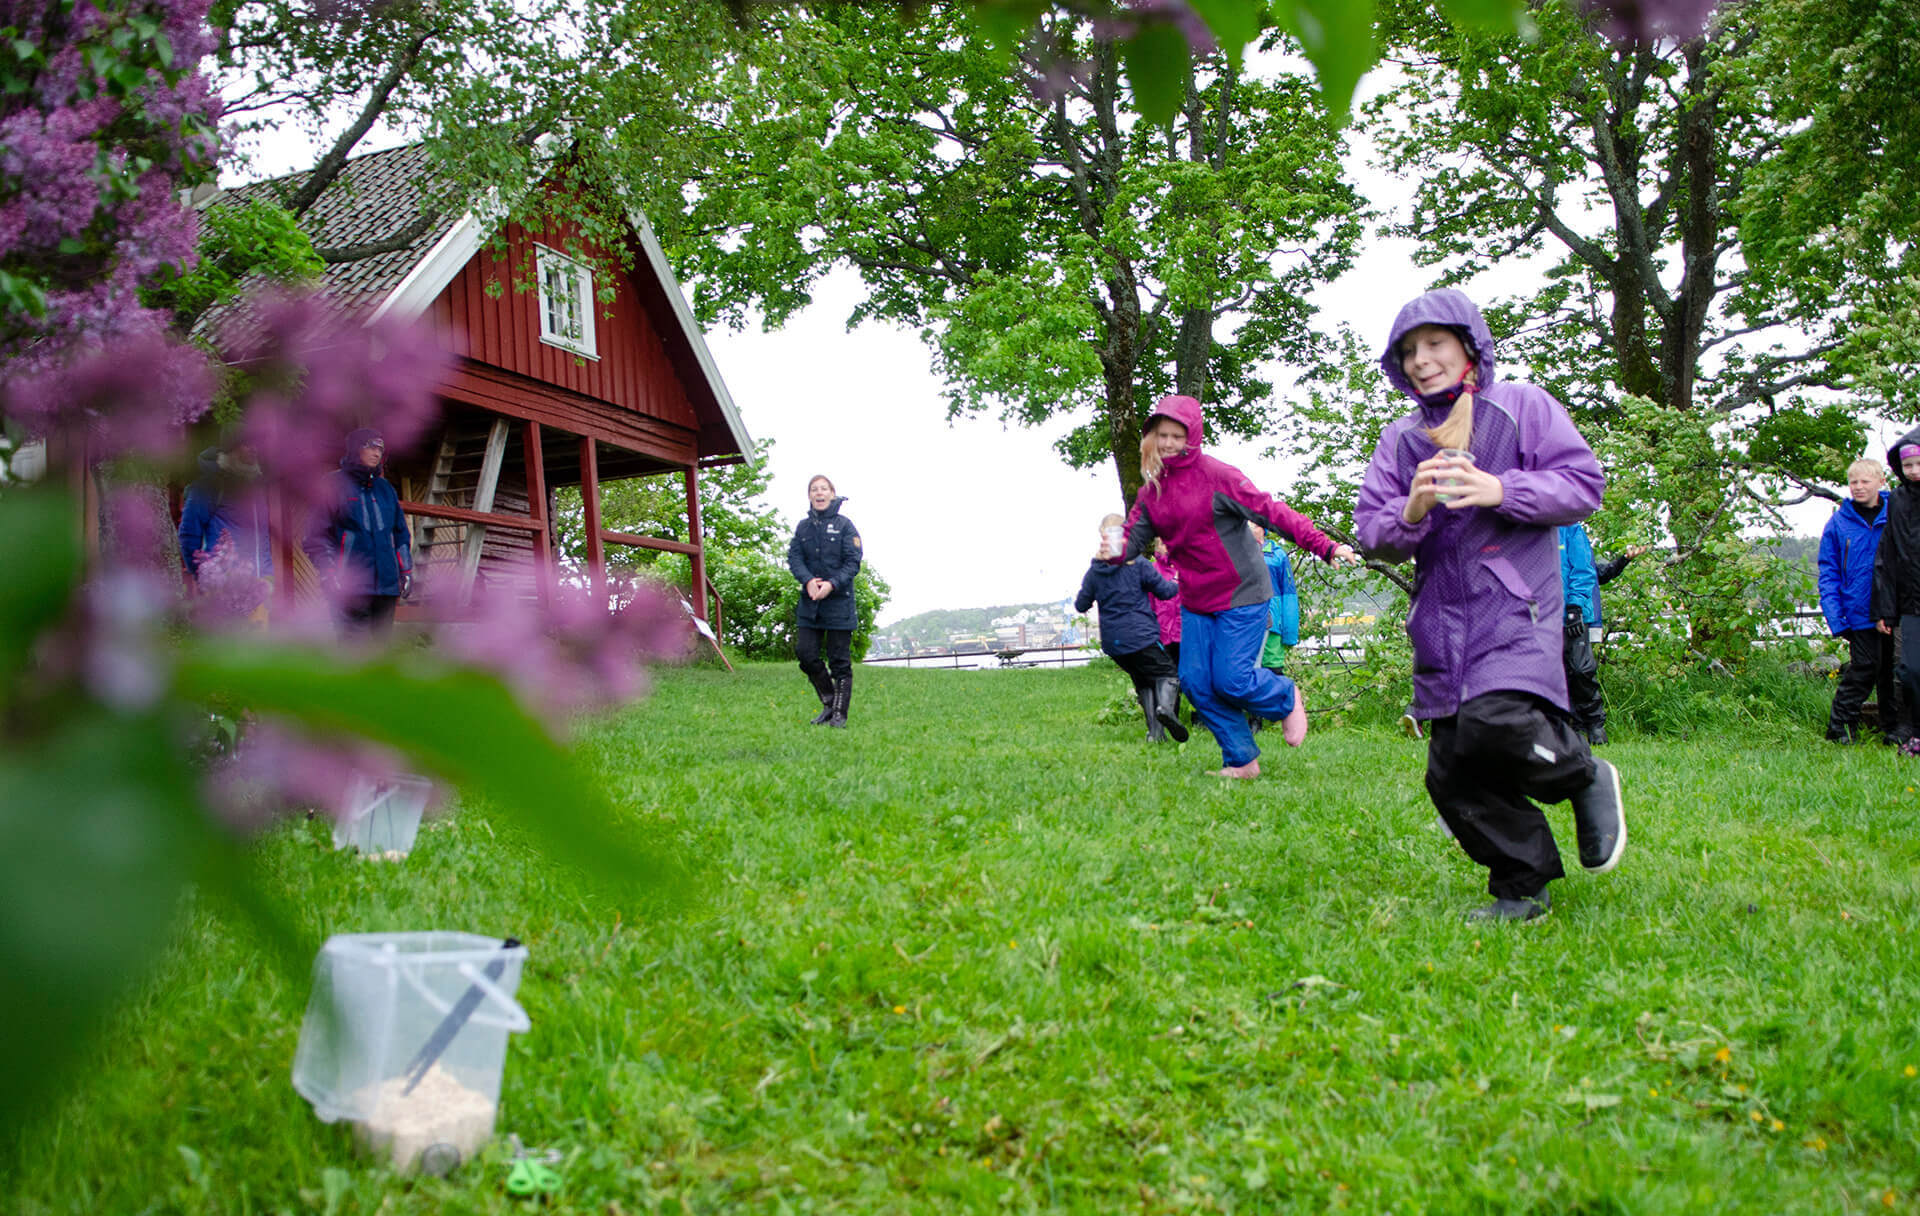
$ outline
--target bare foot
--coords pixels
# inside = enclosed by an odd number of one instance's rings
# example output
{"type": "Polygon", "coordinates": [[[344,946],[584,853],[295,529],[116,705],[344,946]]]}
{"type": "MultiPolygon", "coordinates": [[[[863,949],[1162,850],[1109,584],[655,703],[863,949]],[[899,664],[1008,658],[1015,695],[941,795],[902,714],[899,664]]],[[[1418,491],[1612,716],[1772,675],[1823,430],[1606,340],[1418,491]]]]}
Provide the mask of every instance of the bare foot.
{"type": "Polygon", "coordinates": [[[1260,774],[1260,768],[1257,758],[1243,765],[1237,766],[1226,766],[1209,774],[1214,776],[1224,778],[1248,780],[1257,778],[1260,774]]]}
{"type": "Polygon", "coordinates": [[[1293,747],[1300,747],[1307,736],[1308,724],[1303,693],[1296,685],[1295,694],[1295,704],[1283,721],[1283,739],[1286,744],[1293,747]]]}

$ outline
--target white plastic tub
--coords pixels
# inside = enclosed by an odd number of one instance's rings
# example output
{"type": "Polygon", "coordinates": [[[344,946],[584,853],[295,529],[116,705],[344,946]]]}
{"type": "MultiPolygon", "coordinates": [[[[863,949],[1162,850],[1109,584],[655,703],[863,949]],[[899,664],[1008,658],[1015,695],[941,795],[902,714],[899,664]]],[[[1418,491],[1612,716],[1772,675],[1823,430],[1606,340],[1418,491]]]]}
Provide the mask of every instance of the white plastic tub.
{"type": "Polygon", "coordinates": [[[508,1035],[531,1027],[515,995],[527,953],[523,945],[455,931],[337,935],[327,941],[315,960],[312,989],[292,1069],[292,1083],[324,1122],[351,1121],[365,1144],[399,1170],[444,1173],[473,1156],[493,1134],[508,1035]]]}
{"type": "Polygon", "coordinates": [[[369,857],[398,857],[409,853],[413,847],[425,808],[433,793],[433,784],[424,777],[404,777],[388,782],[376,782],[364,777],[356,777],[349,791],[347,813],[333,825],[333,840],[335,849],[352,848],[369,857]]]}

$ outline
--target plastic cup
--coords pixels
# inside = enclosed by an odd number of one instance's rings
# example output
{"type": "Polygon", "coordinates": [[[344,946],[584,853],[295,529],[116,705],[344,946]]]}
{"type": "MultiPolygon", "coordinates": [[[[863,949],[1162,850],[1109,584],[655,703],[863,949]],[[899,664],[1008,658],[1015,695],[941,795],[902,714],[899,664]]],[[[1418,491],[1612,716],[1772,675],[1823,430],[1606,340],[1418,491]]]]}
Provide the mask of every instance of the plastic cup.
{"type": "MultiPolygon", "coordinates": [[[[1464,480],[1456,475],[1444,475],[1436,483],[1435,497],[1441,501],[1446,501],[1452,498],[1464,484],[1464,480]]],[[[1473,466],[1473,458],[1470,451],[1457,448],[1439,449],[1438,456],[1451,462],[1473,466]]]]}
{"type": "Polygon", "coordinates": [[[1106,550],[1110,556],[1118,556],[1124,552],[1125,542],[1125,528],[1117,526],[1102,528],[1103,538],[1106,550]]]}

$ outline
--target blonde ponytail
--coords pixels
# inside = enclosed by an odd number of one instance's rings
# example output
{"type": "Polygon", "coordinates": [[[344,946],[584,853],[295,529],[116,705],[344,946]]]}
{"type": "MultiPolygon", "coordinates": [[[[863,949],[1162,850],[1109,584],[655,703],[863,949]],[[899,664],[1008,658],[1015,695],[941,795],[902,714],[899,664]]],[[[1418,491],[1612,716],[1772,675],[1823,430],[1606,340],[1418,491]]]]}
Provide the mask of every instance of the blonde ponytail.
{"type": "Polygon", "coordinates": [[[1159,450],[1151,426],[1142,437],[1140,447],[1140,463],[1144,486],[1155,489],[1157,495],[1159,479],[1163,466],[1159,450]]]}
{"type": "Polygon", "coordinates": [[[1469,450],[1473,426],[1473,409],[1474,395],[1470,387],[1456,399],[1447,416],[1440,425],[1426,429],[1425,433],[1438,448],[1469,450]]]}

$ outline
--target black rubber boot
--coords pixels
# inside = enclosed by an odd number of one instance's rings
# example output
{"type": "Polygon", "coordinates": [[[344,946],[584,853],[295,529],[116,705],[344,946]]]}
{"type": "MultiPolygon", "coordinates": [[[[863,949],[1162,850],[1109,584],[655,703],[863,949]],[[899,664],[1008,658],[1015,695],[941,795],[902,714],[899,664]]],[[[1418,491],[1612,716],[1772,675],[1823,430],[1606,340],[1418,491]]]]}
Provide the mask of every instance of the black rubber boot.
{"type": "Polygon", "coordinates": [[[1176,742],[1185,743],[1189,737],[1188,730],[1178,717],[1178,704],[1181,690],[1178,678],[1168,677],[1157,681],[1154,692],[1154,711],[1152,715],[1176,742]]]}
{"type": "Polygon", "coordinates": [[[1136,688],[1136,698],[1142,709],[1147,729],[1147,739],[1149,743],[1158,743],[1163,741],[1165,734],[1163,727],[1157,716],[1157,695],[1151,687],[1136,688]]]}
{"type": "Polygon", "coordinates": [[[817,671],[804,671],[821,704],[821,712],[809,721],[811,725],[825,725],[831,720],[834,697],[834,683],[825,668],[821,666],[817,671]]]}
{"type": "Polygon", "coordinates": [[[846,728],[851,694],[851,675],[833,681],[833,697],[830,709],[831,713],[827,725],[833,728],[846,728]]]}

